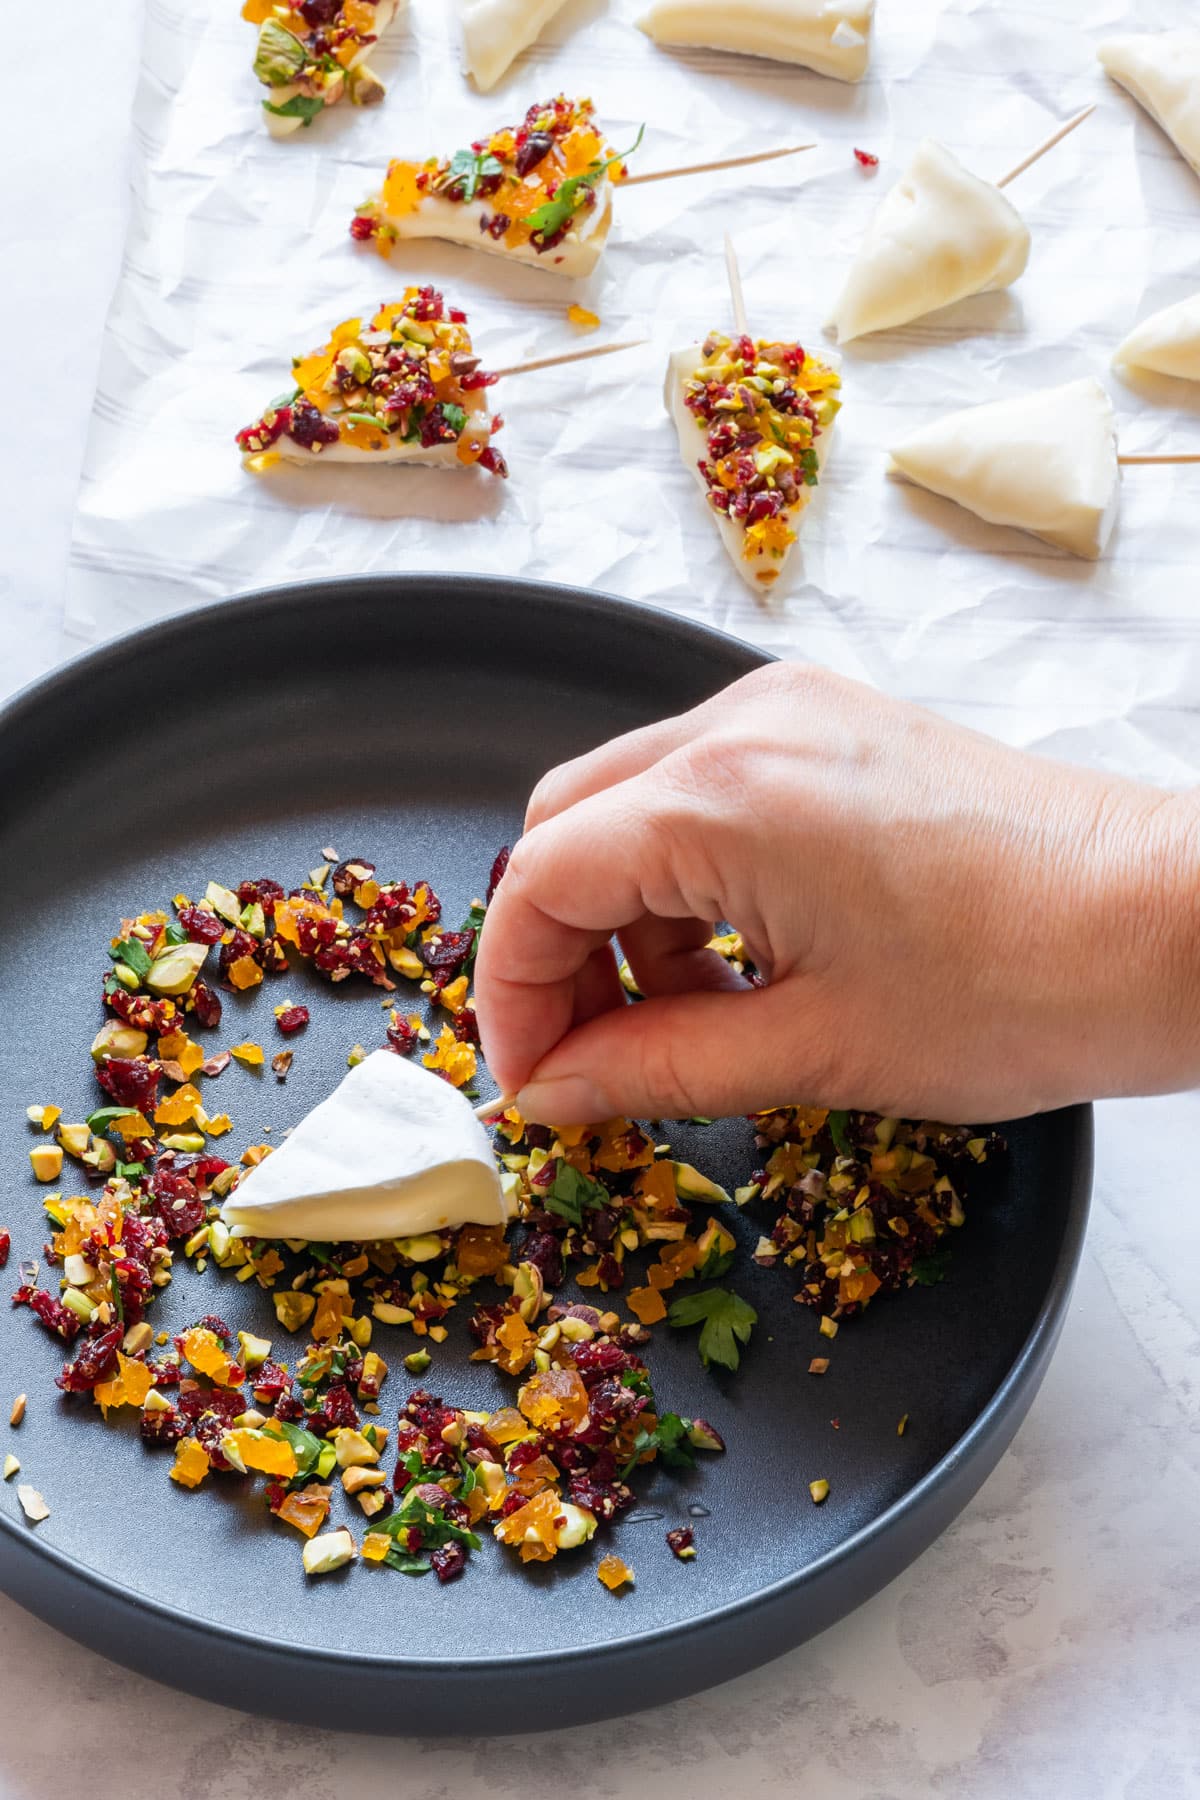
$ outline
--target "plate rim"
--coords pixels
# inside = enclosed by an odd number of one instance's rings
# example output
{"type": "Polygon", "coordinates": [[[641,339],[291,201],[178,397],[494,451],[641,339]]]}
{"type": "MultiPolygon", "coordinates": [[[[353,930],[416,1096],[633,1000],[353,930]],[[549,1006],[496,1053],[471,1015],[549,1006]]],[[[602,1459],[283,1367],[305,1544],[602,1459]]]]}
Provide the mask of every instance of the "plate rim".
{"type": "MultiPolygon", "coordinates": [[[[681,1632],[720,1630],[820,1583],[903,1530],[921,1538],[923,1521],[935,1516],[965,1464],[982,1464],[985,1478],[1032,1401],[1067,1314],[1090,1212],[1094,1151],[1094,1108],[1081,1102],[1055,1114],[1072,1135],[1071,1186],[1059,1249],[1033,1325],[991,1398],[937,1462],[876,1517],[802,1568],[706,1611],[688,1625],[665,1624],[553,1652],[556,1668],[621,1659],[679,1639],[681,1632]]],[[[270,617],[297,605],[317,608],[331,589],[390,597],[432,582],[445,592],[489,590],[496,606],[515,596],[558,610],[576,607],[597,621],[614,613],[632,628],[717,652],[752,669],[778,660],[771,652],[702,621],[652,605],[562,583],[493,574],[433,569],[300,578],[244,590],[134,627],[79,651],[22,686],[0,703],[0,743],[30,713],[77,682],[127,664],[133,655],[230,620],[230,615],[270,617]]],[[[369,1670],[396,1676],[469,1676],[502,1670],[508,1675],[545,1667],[545,1650],[452,1658],[376,1653],[264,1637],[161,1600],[79,1563],[37,1535],[36,1525],[0,1512],[0,1537],[32,1565],[48,1562],[61,1578],[121,1607],[132,1606],[174,1631],[210,1639],[230,1647],[344,1671],[369,1670]]],[[[36,1613],[37,1605],[22,1597],[19,1602],[36,1613]]]]}

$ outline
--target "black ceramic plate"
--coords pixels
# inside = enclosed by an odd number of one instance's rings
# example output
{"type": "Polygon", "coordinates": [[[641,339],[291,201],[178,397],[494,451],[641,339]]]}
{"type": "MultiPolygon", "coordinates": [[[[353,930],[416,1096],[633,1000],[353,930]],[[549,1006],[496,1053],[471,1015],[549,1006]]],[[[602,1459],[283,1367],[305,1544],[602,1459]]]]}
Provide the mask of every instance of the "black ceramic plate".
{"type": "MultiPolygon", "coordinates": [[[[306,1582],[296,1537],[232,1480],[188,1494],[167,1480],[168,1455],[141,1447],[134,1421],[58,1397],[56,1347],[24,1309],[0,1309],[2,1390],[31,1396],[17,1441],[23,1476],[48,1497],[50,1520],[26,1525],[11,1482],[0,1489],[0,1585],[34,1612],[116,1660],[205,1696],[291,1719],[376,1730],[480,1733],[568,1724],[662,1702],[756,1665],[815,1633],[877,1590],[934,1539],[992,1468],[1036,1391],[1064,1315],[1088,1207],[1091,1115],[1083,1108],[1011,1126],[1011,1153],[956,1240],[951,1279],[876,1305],[838,1336],[825,1379],[804,1373],[821,1340],[786,1276],[742,1261],[735,1280],[761,1318],[736,1378],[705,1374],[692,1335],[659,1330],[650,1354],[659,1403],[713,1420],[729,1447],[688,1474],[655,1473],[637,1513],[593,1548],[526,1571],[489,1543],[452,1587],[363,1567],[306,1582]],[[595,1561],[610,1546],[636,1568],[637,1587],[612,1596],[595,1579],[595,1561]],[[697,1560],[676,1562],[663,1532],[684,1522],[695,1526],[697,1560]],[[818,1476],[832,1483],[827,1504],[814,1508],[806,1484],[818,1476]]],[[[517,833],[528,789],[544,768],[638,724],[690,706],[762,660],[753,650],[691,624],[591,594],[483,578],[416,575],[300,585],[189,613],[82,658],[16,699],[0,719],[3,1021],[0,1078],[6,1113],[2,1223],[13,1233],[9,1276],[42,1245],[41,1197],[26,1164],[24,1105],[52,1101],[76,1118],[96,1104],[86,1046],[97,1025],[105,944],[118,918],[219,880],[269,873],[291,884],[320,862],[324,846],[373,859],[388,876],[432,879],[454,917],[483,886],[496,847],[517,833]]],[[[351,1045],[382,1042],[384,1017],[375,991],[327,988],[298,971],[280,984],[314,1011],[286,1087],[234,1065],[219,1082],[240,1143],[291,1123],[336,1083],[351,1045]]],[[[279,1340],[269,1298],[213,1271],[199,1279],[184,1267],[159,1306],[158,1325],[176,1329],[211,1308],[279,1340]]],[[[511,1397],[510,1382],[472,1362],[461,1308],[427,1382],[452,1401],[482,1407],[511,1397]]],[[[678,1149],[732,1188],[756,1162],[748,1124],[672,1129],[678,1149]]],[[[272,1036],[263,995],[228,1002],[219,1043],[272,1036]]],[[[388,1412],[406,1389],[400,1358],[414,1340],[382,1327],[376,1343],[392,1364],[388,1412]]],[[[760,1223],[746,1216],[736,1226],[748,1250],[760,1223]]]]}

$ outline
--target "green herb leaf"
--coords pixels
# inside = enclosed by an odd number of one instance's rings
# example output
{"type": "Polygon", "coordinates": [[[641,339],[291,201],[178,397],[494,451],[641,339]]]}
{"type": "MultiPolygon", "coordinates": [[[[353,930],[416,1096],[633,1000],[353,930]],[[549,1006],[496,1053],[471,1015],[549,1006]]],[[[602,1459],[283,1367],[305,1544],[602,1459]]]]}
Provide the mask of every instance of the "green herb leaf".
{"type": "Polygon", "coordinates": [[[847,1126],[850,1116],[849,1110],[830,1111],[827,1123],[835,1146],[841,1155],[852,1157],[857,1153],[847,1134],[847,1126]]]}
{"type": "Polygon", "coordinates": [[[456,151],[450,161],[446,185],[462,185],[464,202],[472,200],[482,179],[503,174],[502,164],[488,152],[477,152],[469,148],[456,151]]]}
{"type": "Polygon", "coordinates": [[[109,953],[111,958],[130,967],[140,979],[147,975],[151,966],[151,958],[145,946],[139,938],[122,939],[109,953]]]}
{"type": "Polygon", "coordinates": [[[298,117],[308,126],[314,117],[324,109],[325,103],[321,98],[302,95],[295,95],[282,105],[277,105],[269,101],[263,101],[264,110],[281,117],[298,117]]]}
{"type": "Polygon", "coordinates": [[[699,1347],[701,1359],[706,1367],[713,1363],[735,1371],[741,1362],[737,1343],[747,1344],[758,1316],[754,1308],[730,1290],[718,1287],[683,1296],[670,1306],[667,1322],[673,1327],[680,1328],[701,1324],[699,1347]]]}
{"type": "Polygon", "coordinates": [[[266,1435],[284,1438],[292,1448],[297,1460],[297,1470],[289,1482],[289,1487],[298,1487],[310,1478],[316,1469],[324,1446],[316,1435],[293,1423],[273,1418],[263,1428],[266,1435]]]}
{"type": "Polygon", "coordinates": [[[653,1432],[640,1430],[635,1438],[632,1455],[620,1472],[619,1480],[626,1481],[643,1453],[651,1448],[655,1449],[666,1466],[675,1468],[694,1467],[695,1454],[688,1440],[688,1434],[692,1422],[672,1413],[661,1416],[653,1432]]]}
{"type": "Polygon", "coordinates": [[[146,1166],[143,1162],[125,1163],[118,1160],[115,1165],[115,1173],[117,1177],[130,1181],[141,1178],[146,1172],[146,1166]]]}
{"type": "Polygon", "coordinates": [[[457,435],[461,434],[466,422],[467,415],[465,409],[453,402],[442,402],[442,409],[443,417],[457,435]]]}
{"type": "MultiPolygon", "coordinates": [[[[473,970],[480,940],[480,934],[486,914],[486,906],[475,902],[470,908],[466,918],[460,927],[461,931],[472,930],[475,934],[470,952],[463,965],[463,972],[470,975],[473,970]]],[[[456,414],[463,409],[447,407],[444,408],[448,416],[452,409],[456,414]]],[[[463,411],[462,420],[456,427],[460,433],[466,416],[463,411]]]]}
{"type": "Polygon", "coordinates": [[[169,944],[176,945],[188,941],[186,933],[177,921],[172,920],[167,923],[164,932],[165,941],[169,944]]]}
{"type": "Polygon", "coordinates": [[[616,154],[606,160],[594,162],[587,170],[562,182],[551,199],[535,210],[526,221],[532,236],[544,239],[554,237],[573,217],[582,201],[582,195],[600,181],[610,168],[619,163],[639,148],[645,129],[643,125],[629,150],[616,154]]]}
{"type": "Polygon", "coordinates": [[[910,1282],[915,1285],[928,1286],[937,1285],[947,1277],[952,1259],[952,1251],[949,1246],[944,1246],[913,1262],[910,1272],[910,1282]]]}
{"type": "Polygon", "coordinates": [[[728,1272],[735,1259],[735,1252],[721,1252],[715,1245],[708,1253],[703,1263],[697,1272],[700,1279],[707,1280],[716,1280],[728,1272]]]}
{"type": "Polygon", "coordinates": [[[110,1270],[110,1282],[113,1302],[119,1324],[124,1324],[124,1309],[120,1286],[116,1269],[113,1266],[110,1270]]]}
{"type": "Polygon", "coordinates": [[[601,1183],[588,1179],[570,1164],[561,1162],[553,1183],[541,1202],[546,1208],[577,1226],[582,1226],[584,1208],[596,1209],[610,1204],[612,1197],[601,1183]]]}
{"type": "Polygon", "coordinates": [[[138,1109],[129,1107],[110,1106],[98,1109],[88,1116],[86,1122],[89,1131],[96,1133],[106,1132],[109,1125],[118,1118],[133,1116],[138,1109]]]}
{"type": "Polygon", "coordinates": [[[433,1564],[426,1558],[405,1553],[393,1547],[383,1559],[384,1564],[407,1575],[418,1576],[430,1572],[433,1564]]]}

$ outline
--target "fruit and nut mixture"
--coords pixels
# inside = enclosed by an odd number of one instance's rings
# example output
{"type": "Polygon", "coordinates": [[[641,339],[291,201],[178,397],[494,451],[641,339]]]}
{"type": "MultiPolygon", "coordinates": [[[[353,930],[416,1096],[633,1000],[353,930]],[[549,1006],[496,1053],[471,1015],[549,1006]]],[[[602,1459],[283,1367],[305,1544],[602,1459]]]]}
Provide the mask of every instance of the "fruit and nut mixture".
{"type": "Polygon", "coordinates": [[[480,205],[479,231],[509,250],[531,246],[536,253],[551,255],[599,205],[604,180],[619,182],[626,172],[623,159],[638,147],[617,154],[604,142],[590,99],[570,99],[562,95],[529,108],[521,125],[503,128],[444,158],[432,157],[422,163],[394,159],[389,165],[380,194],[360,206],[350,226],[351,236],[387,254],[398,235],[392,222],[418,211],[427,200],[480,205]]]}
{"type": "Polygon", "coordinates": [[[253,472],[262,472],[280,461],[279,442],[314,456],[335,445],[370,454],[408,446],[413,456],[436,450],[450,452],[462,465],[476,465],[501,478],[508,474],[505,460],[489,441],[504,421],[489,411],[485,392],[497,379],[483,370],[474,352],[464,311],[446,305],[443,294],[427,286],[406,288],[401,300],[382,305],[368,323],[357,317],[338,324],[326,345],[292,361],[293,386],[269,405],[258,420],[238,433],[235,441],[253,472]]]}
{"type": "MultiPolygon", "coordinates": [[[[71,1403],[136,1412],[145,1445],[163,1450],[170,1478],[185,1490],[259,1480],[265,1506],[300,1539],[304,1570],[315,1575],[356,1560],[447,1582],[460,1576],[487,1533],[522,1562],[545,1561],[609,1532],[634,1502],[639,1473],[654,1462],[678,1470],[726,1447],[710,1423],[664,1408],[651,1385],[652,1328],[695,1329],[703,1364],[735,1370],[756,1325],[756,1311],[726,1280],[736,1260],[727,1193],[642,1126],[626,1119],[557,1131],[525,1122],[511,1107],[494,1116],[496,1156],[519,1188],[519,1215],[508,1229],[475,1225],[386,1242],[321,1244],[234,1238],[220,1218],[220,1203],[273,1146],[249,1141],[222,1104],[222,1082],[235,1062],[284,1083],[304,1048],[310,1011],[287,991],[301,965],[329,983],[354,982],[381,995],[380,1046],[413,1057],[473,1098],[478,1037],[470,985],[478,934],[508,856],[500,851],[483,898],[453,927],[430,883],[382,880],[372,862],[330,851],[297,887],[262,877],[225,885],[119,922],[97,996],[103,1019],[90,1044],[98,1104],[77,1124],[47,1101],[29,1105],[31,1173],[46,1187],[43,1222],[15,1221],[20,1268],[14,1303],[29,1309],[65,1356],[56,1385],[71,1403]],[[438,1398],[432,1371],[456,1309],[464,1315],[475,1361],[489,1361],[511,1384],[511,1400],[497,1409],[467,1410],[438,1398]],[[182,1263],[211,1287],[211,1307],[172,1335],[155,1327],[155,1302],[182,1263]],[[253,1283],[271,1297],[270,1334],[231,1329],[221,1315],[224,1283],[253,1283]],[[261,1015],[260,1037],[223,1044],[223,1012],[238,995],[261,1015]]],[[[794,1270],[827,1338],[880,1292],[941,1277],[945,1235],[963,1221],[955,1171],[985,1160],[995,1140],[934,1126],[796,1106],[754,1120],[764,1161],[733,1200],[778,1212],[754,1259],[794,1270]]],[[[698,1552],[690,1524],[667,1530],[668,1552],[685,1563],[698,1552]]],[[[613,1551],[596,1568],[606,1587],[628,1585],[634,1573],[613,1551]]],[[[726,933],[713,946],[753,980],[739,938],[726,933]]],[[[19,1499],[31,1521],[50,1516],[40,1491],[22,1483],[19,1499]]],[[[0,1230],[0,1267],[8,1260],[12,1233],[0,1230]]],[[[819,1504],[829,1483],[809,1484],[819,1504]]]]}
{"type": "Polygon", "coordinates": [[[809,500],[819,480],[818,437],[829,430],[840,407],[838,372],[799,345],[711,333],[702,345],[702,363],[684,383],[684,403],[705,435],[705,455],[697,461],[711,507],[743,529],[743,556],[782,558],[797,536],[791,524],[809,500]]]}
{"type": "Polygon", "coordinates": [[[257,79],[272,92],[262,106],[273,130],[306,128],[319,113],[347,97],[356,105],[374,105],[384,98],[385,86],[365,64],[365,56],[397,12],[397,0],[245,0],[241,17],[260,27],[253,67],[257,79]]]}

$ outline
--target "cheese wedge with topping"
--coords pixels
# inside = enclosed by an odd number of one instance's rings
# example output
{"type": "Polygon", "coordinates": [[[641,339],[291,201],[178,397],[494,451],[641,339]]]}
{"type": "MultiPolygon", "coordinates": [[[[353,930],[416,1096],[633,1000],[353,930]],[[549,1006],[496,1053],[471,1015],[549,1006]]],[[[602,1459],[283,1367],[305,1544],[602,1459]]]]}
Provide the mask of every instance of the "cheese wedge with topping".
{"type": "Polygon", "coordinates": [[[1107,73],[1130,92],[1170,138],[1195,171],[1200,174],[1200,29],[1184,28],[1159,33],[1123,34],[1104,40],[1097,54],[1107,73]]]}
{"type": "Polygon", "coordinates": [[[319,25],[311,25],[301,12],[301,0],[244,0],[241,16],[260,27],[253,72],[270,92],[262,104],[264,122],[272,137],[289,137],[309,124],[326,109],[346,98],[361,106],[376,104],[384,98],[385,87],[365,61],[379,38],[405,6],[408,0],[342,0],[330,17],[319,25]]]}
{"type": "Polygon", "coordinates": [[[293,388],[272,402],[257,421],[238,432],[236,441],[249,470],[261,474],[280,461],[311,463],[317,457],[337,462],[463,467],[477,463],[495,476],[507,474],[506,464],[490,440],[499,423],[491,413],[486,391],[494,379],[480,369],[463,312],[447,307],[442,294],[429,287],[406,289],[402,301],[384,304],[368,322],[358,317],[339,324],[326,344],[292,363],[293,388]]]}
{"type": "Polygon", "coordinates": [[[891,468],[914,483],[956,502],[989,522],[1027,531],[1082,558],[1101,556],[1115,520],[1119,480],[1116,433],[1112,406],[1101,383],[1089,378],[956,412],[927,426],[891,451],[891,468]]]}
{"type": "Polygon", "coordinates": [[[480,91],[489,92],[504,75],[513,62],[538,38],[545,27],[562,8],[566,0],[459,0],[463,69],[480,91]]]}
{"type": "Polygon", "coordinates": [[[466,1099],[442,1078],[387,1049],[368,1055],[263,1161],[248,1172],[222,1205],[222,1216],[233,1235],[326,1242],[391,1240],[473,1224],[504,1225],[512,1214],[489,1139],[466,1099]]]}
{"type": "Polygon", "coordinates": [[[818,73],[848,82],[861,81],[868,67],[875,0],[744,0],[736,7],[727,0],[655,0],[636,23],[650,38],[664,45],[707,48],[749,54],[810,67],[818,73]]]}
{"type": "Polygon", "coordinates": [[[898,326],[973,294],[1007,288],[1026,270],[1031,234],[1017,211],[998,188],[972,174],[942,145],[929,138],[920,144],[903,178],[886,196],[869,225],[830,322],[842,342],[898,326]]]}
{"type": "Polygon", "coordinates": [[[625,174],[622,156],[606,145],[590,101],[561,96],[530,108],[519,125],[504,127],[451,154],[419,162],[401,159],[389,163],[381,188],[360,206],[350,228],[352,237],[387,254],[400,239],[438,238],[575,279],[589,276],[598,263],[611,230],[613,185],[625,174]]]}
{"type": "Polygon", "coordinates": [[[1200,381],[1200,293],[1153,314],[1139,324],[1119,345],[1113,357],[1114,365],[1146,370],[1188,380],[1200,381]]]}
{"type": "Polygon", "coordinates": [[[840,407],[840,377],[832,361],[820,359],[793,343],[710,334],[706,341],[676,350],[669,358],[664,399],[675,428],[683,461],[701,488],[729,556],[743,579],[758,594],[770,590],[780,577],[794,545],[801,516],[816,495],[830,447],[834,420],[840,407]]]}

